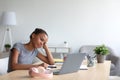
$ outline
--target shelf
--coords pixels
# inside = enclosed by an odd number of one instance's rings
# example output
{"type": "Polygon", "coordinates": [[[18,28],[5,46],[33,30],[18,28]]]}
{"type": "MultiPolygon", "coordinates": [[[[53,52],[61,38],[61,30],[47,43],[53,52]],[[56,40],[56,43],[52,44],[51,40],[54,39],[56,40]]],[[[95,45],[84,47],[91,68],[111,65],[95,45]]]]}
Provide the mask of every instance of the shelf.
{"type": "Polygon", "coordinates": [[[50,51],[53,53],[70,53],[71,52],[71,48],[69,47],[49,47],[50,51]]]}
{"type": "Polygon", "coordinates": [[[50,50],[54,57],[56,57],[54,56],[58,57],[57,55],[58,53],[60,57],[62,60],[66,53],[67,54],[71,52],[71,48],[69,47],[49,47],[50,50]]]}

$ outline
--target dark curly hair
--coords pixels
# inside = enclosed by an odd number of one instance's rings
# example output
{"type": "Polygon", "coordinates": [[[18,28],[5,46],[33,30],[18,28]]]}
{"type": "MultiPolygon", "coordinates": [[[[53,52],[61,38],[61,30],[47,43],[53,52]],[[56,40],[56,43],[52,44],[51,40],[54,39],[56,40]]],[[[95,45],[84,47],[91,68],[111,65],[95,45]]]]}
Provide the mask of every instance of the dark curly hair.
{"type": "Polygon", "coordinates": [[[48,36],[47,32],[44,30],[40,28],[36,28],[32,33],[30,36],[30,40],[32,38],[32,34],[37,34],[35,35],[42,33],[44,33],[48,36]]]}

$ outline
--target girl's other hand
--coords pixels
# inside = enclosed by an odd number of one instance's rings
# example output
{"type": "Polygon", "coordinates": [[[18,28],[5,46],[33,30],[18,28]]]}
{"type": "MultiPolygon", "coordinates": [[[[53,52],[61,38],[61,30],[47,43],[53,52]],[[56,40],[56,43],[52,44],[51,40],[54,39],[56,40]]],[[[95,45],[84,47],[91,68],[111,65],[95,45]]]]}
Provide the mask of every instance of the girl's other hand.
{"type": "Polygon", "coordinates": [[[41,66],[45,68],[49,67],[48,66],[48,64],[47,63],[43,63],[38,66],[41,66]]]}

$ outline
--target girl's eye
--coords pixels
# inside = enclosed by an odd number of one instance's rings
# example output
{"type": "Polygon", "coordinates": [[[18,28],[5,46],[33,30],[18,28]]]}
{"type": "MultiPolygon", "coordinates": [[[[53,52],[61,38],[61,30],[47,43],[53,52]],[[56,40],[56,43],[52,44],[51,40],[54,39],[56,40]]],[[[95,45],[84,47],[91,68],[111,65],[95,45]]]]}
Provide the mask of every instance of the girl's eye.
{"type": "Polygon", "coordinates": [[[42,38],[39,39],[42,41],[44,41],[44,39],[42,38]]]}

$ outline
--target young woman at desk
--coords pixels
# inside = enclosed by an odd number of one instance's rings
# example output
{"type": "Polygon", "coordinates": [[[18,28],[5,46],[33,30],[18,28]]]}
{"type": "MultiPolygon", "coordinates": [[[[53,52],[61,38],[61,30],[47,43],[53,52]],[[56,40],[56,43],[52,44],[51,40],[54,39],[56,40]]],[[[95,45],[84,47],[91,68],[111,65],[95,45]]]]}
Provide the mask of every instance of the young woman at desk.
{"type": "Polygon", "coordinates": [[[11,52],[9,57],[8,72],[10,72],[16,70],[24,70],[28,69],[32,67],[38,67],[40,66],[47,67],[47,64],[53,65],[54,63],[54,61],[51,53],[48,48],[47,44],[46,44],[48,40],[48,34],[42,29],[36,28],[32,33],[30,36],[30,41],[26,44],[18,43],[14,44],[13,49],[12,47],[11,52]],[[45,63],[34,65],[32,64],[33,60],[36,56],[37,57],[44,62],[45,62],[45,63]],[[37,48],[41,48],[42,46],[46,53],[46,56],[42,54],[42,53],[37,50],[37,48]]]}

